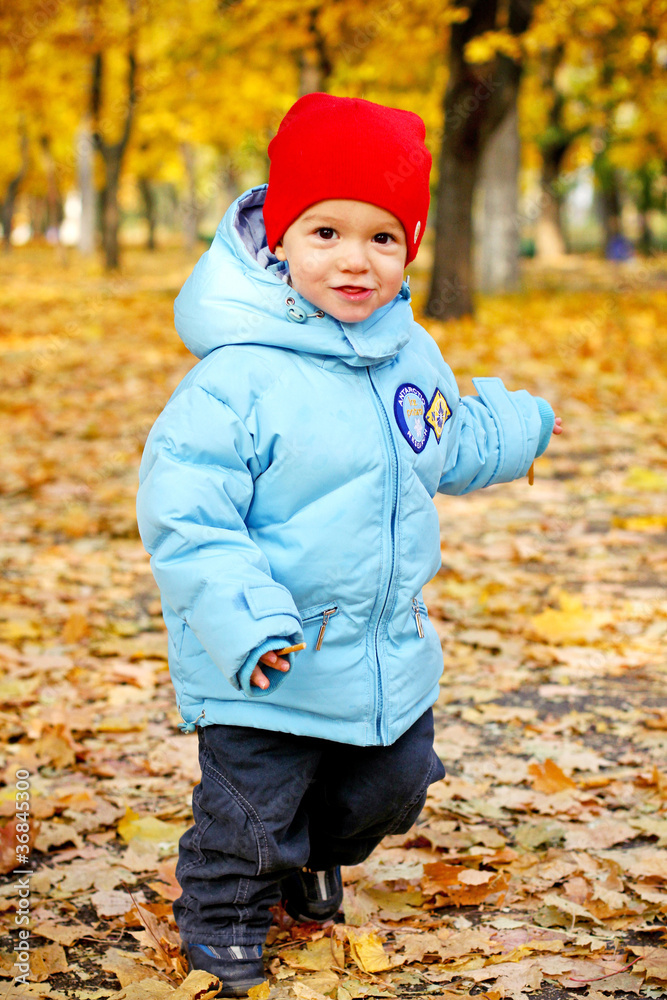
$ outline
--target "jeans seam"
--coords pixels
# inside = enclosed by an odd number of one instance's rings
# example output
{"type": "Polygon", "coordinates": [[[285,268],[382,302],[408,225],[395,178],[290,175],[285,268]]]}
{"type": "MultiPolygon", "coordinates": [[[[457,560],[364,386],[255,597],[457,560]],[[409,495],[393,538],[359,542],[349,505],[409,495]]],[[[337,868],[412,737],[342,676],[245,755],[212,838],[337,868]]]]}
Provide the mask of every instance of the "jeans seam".
{"type": "Polygon", "coordinates": [[[260,817],[252,805],[230,781],[208,759],[205,763],[205,769],[211,773],[218,776],[219,781],[228,791],[250,819],[253,830],[258,851],[258,875],[268,866],[268,841],[265,829],[260,817]]]}
{"type": "Polygon", "coordinates": [[[435,768],[435,761],[432,759],[426,779],[420,788],[418,793],[413,796],[406,805],[399,816],[387,831],[385,835],[392,835],[396,829],[403,823],[404,819],[425,793],[429,786],[431,777],[435,768]]]}
{"type": "Polygon", "coordinates": [[[237,939],[244,936],[245,922],[248,918],[247,899],[250,882],[249,878],[240,878],[238,887],[234,902],[238,918],[236,923],[232,924],[232,932],[234,943],[244,945],[244,941],[237,939]]]}

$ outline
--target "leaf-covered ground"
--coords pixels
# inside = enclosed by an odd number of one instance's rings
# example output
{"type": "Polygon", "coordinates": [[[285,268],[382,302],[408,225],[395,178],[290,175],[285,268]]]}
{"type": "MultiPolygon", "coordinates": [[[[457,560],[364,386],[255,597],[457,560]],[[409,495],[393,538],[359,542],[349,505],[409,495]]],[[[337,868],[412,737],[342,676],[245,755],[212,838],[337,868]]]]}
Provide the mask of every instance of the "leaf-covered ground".
{"type": "MultiPolygon", "coordinates": [[[[278,913],[270,938],[270,978],[255,998],[458,997],[661,997],[667,990],[667,710],[665,705],[667,610],[667,428],[667,272],[663,261],[619,268],[580,259],[551,273],[526,264],[526,293],[482,302],[477,320],[429,325],[467,393],[471,374],[499,374],[510,388],[524,387],[551,400],[567,431],[536,464],[536,477],[461,498],[438,498],[444,567],[426,591],[431,617],[442,638],[445,668],[437,711],[437,748],[448,769],[411,834],[388,839],[363,866],[347,870],[344,923],[302,928],[278,913]]],[[[197,739],[180,733],[166,663],[166,643],[155,584],[136,530],[134,510],[138,463],[148,429],[192,361],[173,331],[172,301],[193,263],[178,252],[127,252],[123,276],[110,279],[72,257],[68,266],[45,248],[17,252],[5,262],[0,323],[3,379],[0,624],[0,872],[0,992],[9,997],[149,998],[214,996],[207,976],[185,978],[171,911],[177,839],[190,822],[197,739]],[[17,961],[16,772],[31,772],[30,984],[12,986],[17,961]]],[[[425,279],[417,271],[413,280],[418,306],[425,279]]]]}

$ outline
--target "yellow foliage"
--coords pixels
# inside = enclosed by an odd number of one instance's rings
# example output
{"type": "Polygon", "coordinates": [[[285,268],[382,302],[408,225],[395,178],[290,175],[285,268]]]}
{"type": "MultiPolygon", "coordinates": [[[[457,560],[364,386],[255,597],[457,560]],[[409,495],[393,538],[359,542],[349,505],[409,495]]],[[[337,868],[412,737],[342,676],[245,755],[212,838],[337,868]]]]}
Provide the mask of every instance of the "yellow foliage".
{"type": "Polygon", "coordinates": [[[661,532],[667,529],[667,515],[641,515],[639,516],[614,516],[612,519],[612,526],[631,531],[642,532],[661,532]]]}
{"type": "Polygon", "coordinates": [[[528,769],[529,773],[532,777],[533,788],[537,791],[543,792],[547,794],[551,794],[565,790],[577,788],[575,782],[568,778],[553,760],[548,759],[542,764],[531,764],[528,769]]]}
{"type": "Polygon", "coordinates": [[[302,948],[297,947],[286,949],[281,953],[282,960],[292,967],[306,971],[323,971],[335,965],[341,967],[344,963],[344,954],[341,942],[332,938],[325,937],[315,941],[310,941],[302,948]]]}
{"type": "Polygon", "coordinates": [[[518,61],[521,57],[521,44],[518,38],[508,32],[500,31],[489,31],[472,39],[465,47],[465,56],[467,61],[471,63],[483,63],[491,61],[499,53],[518,61]]]}
{"type": "Polygon", "coordinates": [[[533,630],[539,638],[555,644],[575,642],[592,642],[599,636],[601,628],[613,621],[613,615],[608,612],[583,607],[581,600],[562,591],[559,597],[560,609],[548,608],[540,614],[532,617],[530,621],[533,630]]]}
{"type": "Polygon", "coordinates": [[[389,957],[384,951],[380,937],[376,933],[348,927],[346,931],[353,960],[362,971],[368,973],[375,973],[388,969],[390,965],[389,957]]]}
{"type": "Polygon", "coordinates": [[[271,990],[268,980],[260,984],[249,988],[248,993],[249,1000],[268,1000],[271,990]]]}
{"type": "Polygon", "coordinates": [[[625,481],[625,485],[635,490],[642,492],[654,492],[659,493],[667,491],[667,475],[650,468],[646,468],[638,466],[632,466],[629,470],[625,481]]]}
{"type": "Polygon", "coordinates": [[[185,831],[185,826],[170,824],[150,815],[141,817],[128,806],[125,815],[119,822],[117,826],[117,831],[120,837],[127,843],[136,840],[146,840],[154,842],[176,842],[185,831]]]}

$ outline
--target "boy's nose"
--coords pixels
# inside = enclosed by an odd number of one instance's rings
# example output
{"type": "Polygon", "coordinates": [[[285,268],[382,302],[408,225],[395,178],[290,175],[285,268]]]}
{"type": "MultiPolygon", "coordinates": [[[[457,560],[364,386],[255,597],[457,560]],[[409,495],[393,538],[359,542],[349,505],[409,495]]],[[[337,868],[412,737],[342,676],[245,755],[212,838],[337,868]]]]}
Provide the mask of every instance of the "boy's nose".
{"type": "Polygon", "coordinates": [[[338,266],[341,271],[362,272],[368,269],[368,258],[364,248],[360,245],[355,243],[350,243],[346,246],[342,246],[338,258],[338,266]]]}

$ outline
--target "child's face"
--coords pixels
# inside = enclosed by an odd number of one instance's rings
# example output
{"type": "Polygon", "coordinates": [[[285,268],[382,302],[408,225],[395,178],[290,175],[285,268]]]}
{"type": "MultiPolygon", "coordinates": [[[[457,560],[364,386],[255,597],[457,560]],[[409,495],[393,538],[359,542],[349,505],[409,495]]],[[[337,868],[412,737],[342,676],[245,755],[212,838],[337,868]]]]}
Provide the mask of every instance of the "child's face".
{"type": "Polygon", "coordinates": [[[366,319],[377,309],[391,301],[401,290],[407,250],[406,238],[401,222],[388,211],[366,202],[343,199],[332,199],[319,202],[305,210],[287,230],[275,249],[278,258],[289,262],[291,284],[300,295],[340,321],[352,323],[366,319]]]}

